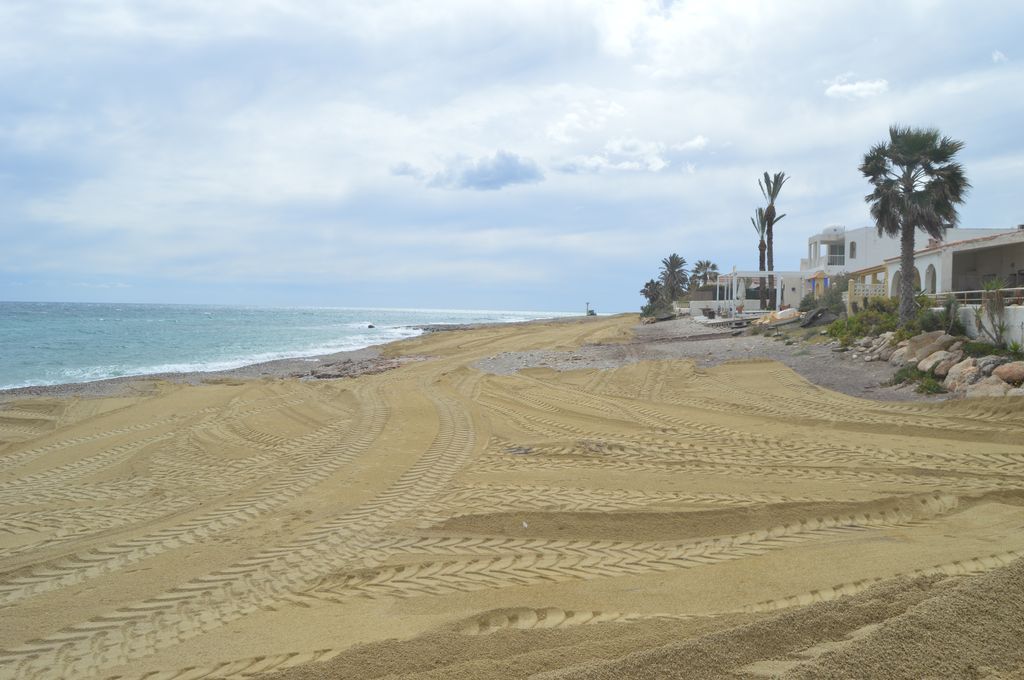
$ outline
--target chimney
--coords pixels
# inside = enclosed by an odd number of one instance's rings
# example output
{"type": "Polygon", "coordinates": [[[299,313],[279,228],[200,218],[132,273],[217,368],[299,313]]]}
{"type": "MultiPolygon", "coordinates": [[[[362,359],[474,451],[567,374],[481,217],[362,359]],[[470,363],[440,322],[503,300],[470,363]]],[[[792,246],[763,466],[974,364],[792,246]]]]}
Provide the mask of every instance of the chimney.
{"type": "MultiPolygon", "coordinates": [[[[933,248],[939,246],[942,242],[941,240],[933,238],[929,238],[926,248],[933,248]]],[[[1024,226],[1021,227],[1024,228],[1024,226]]]]}

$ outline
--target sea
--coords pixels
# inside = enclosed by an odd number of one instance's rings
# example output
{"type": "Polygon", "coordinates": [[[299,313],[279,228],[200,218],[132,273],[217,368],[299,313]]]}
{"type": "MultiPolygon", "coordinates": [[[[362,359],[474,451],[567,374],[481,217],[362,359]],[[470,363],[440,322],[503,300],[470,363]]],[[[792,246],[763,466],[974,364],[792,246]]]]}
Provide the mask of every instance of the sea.
{"type": "Polygon", "coordinates": [[[418,326],[441,324],[499,323],[578,315],[570,312],[458,310],[438,309],[285,308],[243,306],[24,302],[0,302],[0,389],[95,381],[109,378],[171,372],[218,371],[276,359],[308,357],[361,348],[416,336],[423,332],[418,326]]]}

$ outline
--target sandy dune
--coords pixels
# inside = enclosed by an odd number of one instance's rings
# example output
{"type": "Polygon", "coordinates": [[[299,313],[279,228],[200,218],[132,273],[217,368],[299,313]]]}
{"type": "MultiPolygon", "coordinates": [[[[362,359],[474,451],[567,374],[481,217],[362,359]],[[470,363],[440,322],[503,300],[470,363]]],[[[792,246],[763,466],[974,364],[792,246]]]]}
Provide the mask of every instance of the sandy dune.
{"type": "Polygon", "coordinates": [[[34,399],[6,404],[0,417],[0,678],[244,678],[272,672],[288,678],[664,677],[869,675],[1011,677],[1022,670],[1024,643],[1024,527],[1024,408],[1014,399],[880,404],[814,387],[780,363],[753,360],[701,370],[684,360],[642,361],[604,370],[556,371],[539,367],[499,376],[472,367],[501,353],[628,341],[634,316],[432,334],[387,348],[387,354],[430,357],[384,373],[337,381],[238,381],[198,386],[159,384],[139,396],[99,399],[34,399]]]}

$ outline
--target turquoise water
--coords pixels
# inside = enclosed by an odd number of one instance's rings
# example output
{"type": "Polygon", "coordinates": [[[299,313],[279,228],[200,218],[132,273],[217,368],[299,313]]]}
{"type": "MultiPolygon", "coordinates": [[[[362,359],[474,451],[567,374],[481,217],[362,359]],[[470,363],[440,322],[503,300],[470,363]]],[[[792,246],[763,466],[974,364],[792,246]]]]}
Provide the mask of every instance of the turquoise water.
{"type": "Polygon", "coordinates": [[[418,335],[417,325],[503,322],[571,315],[567,313],[452,310],[351,309],[337,308],[277,308],[131,304],[0,302],[0,389],[91,381],[114,377],[155,373],[222,370],[280,358],[311,356],[364,347],[418,335]]]}

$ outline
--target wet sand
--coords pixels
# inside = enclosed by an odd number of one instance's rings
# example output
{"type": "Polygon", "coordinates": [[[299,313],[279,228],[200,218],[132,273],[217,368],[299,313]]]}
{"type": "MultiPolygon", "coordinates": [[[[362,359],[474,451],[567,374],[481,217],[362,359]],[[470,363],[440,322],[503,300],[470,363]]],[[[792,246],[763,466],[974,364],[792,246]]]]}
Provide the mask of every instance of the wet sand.
{"type": "Polygon", "coordinates": [[[1021,670],[1021,556],[1024,552],[1024,412],[1018,399],[881,402],[825,389],[782,362],[732,354],[782,344],[761,338],[691,340],[669,327],[636,330],[635,315],[481,328],[430,334],[373,351],[390,370],[322,380],[252,375],[189,384],[155,381],[110,397],[39,396],[8,401],[0,414],[0,678],[303,678],[864,677],[1012,677],[1021,670]]]}

